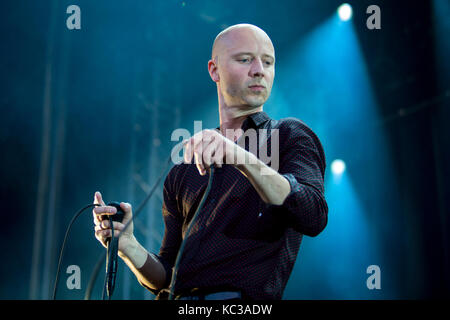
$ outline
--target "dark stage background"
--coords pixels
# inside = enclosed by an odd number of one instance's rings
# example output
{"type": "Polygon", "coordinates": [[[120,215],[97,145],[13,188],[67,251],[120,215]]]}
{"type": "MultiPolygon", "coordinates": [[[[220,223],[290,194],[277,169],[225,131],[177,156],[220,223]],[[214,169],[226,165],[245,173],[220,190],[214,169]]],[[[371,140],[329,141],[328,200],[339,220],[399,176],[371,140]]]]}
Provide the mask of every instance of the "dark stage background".
{"type": "MultiPolygon", "coordinates": [[[[129,201],[136,208],[164,169],[164,163],[177,141],[171,141],[171,132],[180,127],[194,133],[193,120],[203,120],[203,128],[218,126],[216,89],[206,70],[213,39],[223,28],[236,23],[248,22],[259,26],[269,34],[277,51],[276,75],[272,95],[263,109],[274,118],[294,116],[305,121],[321,139],[327,157],[326,194],[329,206],[329,222],[325,231],[315,238],[305,237],[283,299],[403,299],[446,298],[450,296],[449,202],[450,102],[450,2],[445,0],[421,1],[349,1],[354,10],[351,20],[342,22],[335,11],[343,2],[329,0],[187,1],[22,0],[1,2],[0,105],[2,120],[0,128],[2,227],[0,234],[1,258],[0,299],[50,299],[59,250],[67,224],[78,209],[92,202],[95,191],[100,190],[107,200],[129,201]],[[381,30],[367,29],[367,6],[376,4],[381,9],[381,30]],[[69,30],[66,25],[68,5],[78,5],[81,11],[81,29],[69,30]],[[369,290],[365,282],[371,275],[366,269],[374,264],[380,268],[381,288],[369,290]],[[345,162],[345,171],[338,174],[339,161],[345,162]]],[[[103,249],[94,237],[91,214],[89,209],[74,225],[64,257],[58,299],[82,299],[92,271],[103,249]],[[68,265],[78,265],[81,271],[81,288],[69,290],[66,285],[68,265]]],[[[158,251],[163,234],[161,186],[136,221],[136,236],[149,250],[158,251]]],[[[153,299],[121,262],[114,299],[153,299]]],[[[103,267],[91,298],[101,298],[103,267]]]]}

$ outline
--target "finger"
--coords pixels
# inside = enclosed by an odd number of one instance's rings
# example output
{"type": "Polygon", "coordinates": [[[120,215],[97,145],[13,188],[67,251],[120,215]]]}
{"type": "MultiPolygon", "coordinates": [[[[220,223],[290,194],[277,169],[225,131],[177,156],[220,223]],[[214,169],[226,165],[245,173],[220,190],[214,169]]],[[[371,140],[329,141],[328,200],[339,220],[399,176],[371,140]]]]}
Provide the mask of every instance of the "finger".
{"type": "MultiPolygon", "coordinates": [[[[94,195],[94,204],[100,204],[101,206],[105,206],[105,204],[102,198],[102,196],[100,192],[98,191],[96,191],[94,195]]],[[[94,210],[93,209],[94,224],[98,224],[101,220],[99,216],[98,217],[94,210]]]]}
{"type": "Polygon", "coordinates": [[[99,205],[104,206],[106,205],[103,200],[102,197],[101,193],[98,191],[96,191],[94,197],[94,204],[101,204],[99,205]]]}
{"type": "Polygon", "coordinates": [[[204,136],[204,132],[207,130],[204,130],[197,133],[189,139],[186,145],[187,150],[186,155],[186,159],[189,164],[193,156],[195,159],[195,152],[199,150],[199,144],[202,143],[204,136]]]}
{"type": "MultiPolygon", "coordinates": [[[[204,155],[205,149],[212,141],[212,136],[207,129],[198,134],[193,137],[194,142],[193,151],[194,155],[195,163],[200,174],[202,175],[206,174],[206,168],[204,160],[204,155]]],[[[208,160],[211,157],[207,156],[208,160]]]]}
{"type": "Polygon", "coordinates": [[[103,229],[98,226],[96,226],[94,230],[95,230],[95,235],[99,240],[103,240],[102,241],[111,236],[111,229],[103,229]]]}
{"type": "Polygon", "coordinates": [[[196,150],[200,150],[199,146],[201,146],[203,141],[207,139],[208,137],[208,132],[207,130],[203,130],[194,135],[191,139],[191,146],[194,153],[195,155],[196,150]]]}
{"type": "MultiPolygon", "coordinates": [[[[96,204],[105,205],[105,203],[103,201],[101,193],[98,191],[96,191],[94,195],[94,199],[93,203],[96,204]]],[[[97,215],[93,209],[93,214],[94,224],[99,224],[101,220],[97,215]]],[[[94,208],[95,210],[95,207],[94,208]]]]}
{"type": "MultiPolygon", "coordinates": [[[[110,221],[108,220],[103,220],[99,225],[100,228],[105,230],[106,229],[110,229],[110,221]]],[[[113,228],[120,231],[124,229],[124,224],[116,221],[113,221],[113,228]]]]}
{"type": "Polygon", "coordinates": [[[192,146],[193,142],[192,139],[189,139],[184,142],[183,141],[184,153],[184,161],[186,164],[190,164],[192,160],[193,155],[192,153],[193,151],[192,146]]]}
{"type": "MultiPolygon", "coordinates": [[[[108,238],[110,238],[112,233],[112,230],[110,229],[103,230],[103,229],[101,230],[96,230],[95,233],[96,238],[103,242],[108,238]]],[[[114,237],[116,238],[120,236],[121,231],[117,230],[114,230],[114,237]]]]}
{"type": "Polygon", "coordinates": [[[221,168],[224,161],[224,152],[223,143],[221,143],[219,142],[216,146],[214,152],[212,160],[212,164],[213,162],[217,167],[221,168]]]}
{"type": "Polygon", "coordinates": [[[115,207],[111,206],[101,206],[99,207],[95,207],[93,210],[95,214],[100,215],[112,215],[116,213],[117,211],[117,209],[115,207]]]}
{"type": "Polygon", "coordinates": [[[124,217],[122,223],[125,224],[129,222],[132,218],[133,214],[132,213],[132,205],[129,203],[125,202],[121,202],[120,205],[120,206],[124,213],[124,217]]]}
{"type": "Polygon", "coordinates": [[[132,210],[132,207],[130,203],[122,202],[121,201],[120,206],[126,215],[127,214],[131,214],[132,210]]]}
{"type": "Polygon", "coordinates": [[[95,225],[97,226],[100,225],[101,221],[100,216],[99,216],[93,212],[93,216],[94,224],[95,225]]]}
{"type": "Polygon", "coordinates": [[[105,244],[105,240],[106,240],[105,236],[103,232],[105,231],[99,228],[101,227],[97,226],[95,228],[95,238],[100,241],[104,246],[105,244]]]}
{"type": "Polygon", "coordinates": [[[217,145],[215,141],[213,140],[206,145],[206,147],[204,144],[203,151],[203,163],[206,170],[208,169],[213,162],[212,160],[215,152],[215,149],[217,145]]]}
{"type": "Polygon", "coordinates": [[[108,237],[109,233],[109,231],[108,230],[104,230],[100,229],[95,231],[95,237],[104,244],[107,237],[108,237]]]}
{"type": "Polygon", "coordinates": [[[117,213],[117,209],[115,207],[109,206],[103,206],[101,207],[97,207],[93,209],[93,213],[95,216],[94,220],[94,224],[100,224],[102,221],[107,219],[107,216],[111,216],[117,213]]]}
{"type": "Polygon", "coordinates": [[[195,163],[198,170],[201,176],[205,174],[204,166],[203,166],[201,157],[198,153],[194,153],[195,163]]]}

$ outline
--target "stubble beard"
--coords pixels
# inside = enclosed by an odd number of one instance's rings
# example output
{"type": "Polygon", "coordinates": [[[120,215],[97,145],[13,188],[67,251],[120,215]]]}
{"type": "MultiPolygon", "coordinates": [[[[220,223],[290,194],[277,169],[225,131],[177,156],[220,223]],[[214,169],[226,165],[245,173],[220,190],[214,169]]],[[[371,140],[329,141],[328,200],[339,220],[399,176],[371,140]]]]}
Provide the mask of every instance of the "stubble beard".
{"type": "Polygon", "coordinates": [[[267,94],[265,91],[259,92],[252,92],[250,88],[240,89],[232,88],[228,88],[227,91],[228,96],[232,98],[232,104],[235,105],[239,104],[242,105],[247,105],[253,108],[256,108],[261,106],[266,102],[267,98],[267,94]]]}

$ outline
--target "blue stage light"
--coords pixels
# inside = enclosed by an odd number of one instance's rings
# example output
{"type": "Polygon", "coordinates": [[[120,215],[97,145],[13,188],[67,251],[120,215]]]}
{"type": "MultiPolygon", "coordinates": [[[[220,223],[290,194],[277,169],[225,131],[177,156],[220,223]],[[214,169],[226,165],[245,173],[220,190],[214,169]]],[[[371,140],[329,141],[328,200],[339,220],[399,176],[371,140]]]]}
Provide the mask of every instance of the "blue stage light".
{"type": "Polygon", "coordinates": [[[337,159],[332,162],[331,167],[332,173],[335,175],[340,175],[345,171],[346,167],[345,163],[343,160],[337,159]]]}
{"type": "Polygon", "coordinates": [[[351,19],[352,17],[352,8],[349,4],[345,3],[338,7],[337,11],[339,18],[343,21],[347,21],[351,19]]]}

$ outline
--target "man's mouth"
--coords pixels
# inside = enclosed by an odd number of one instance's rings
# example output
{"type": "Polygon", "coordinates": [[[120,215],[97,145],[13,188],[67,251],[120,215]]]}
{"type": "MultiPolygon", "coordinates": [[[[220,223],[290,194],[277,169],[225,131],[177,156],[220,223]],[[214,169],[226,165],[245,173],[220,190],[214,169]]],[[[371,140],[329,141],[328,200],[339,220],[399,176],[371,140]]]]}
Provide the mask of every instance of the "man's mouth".
{"type": "Polygon", "coordinates": [[[261,85],[253,85],[249,86],[250,89],[255,90],[261,90],[265,89],[265,87],[261,85]]]}

